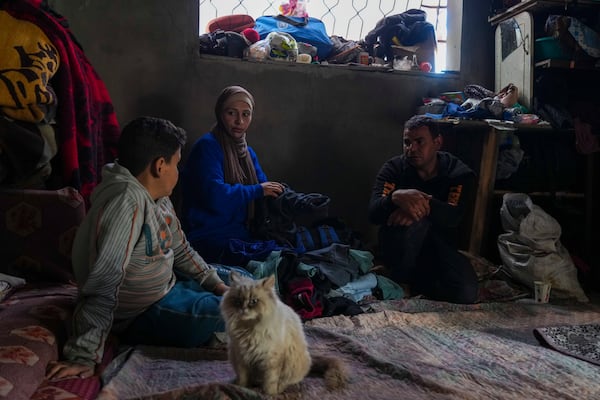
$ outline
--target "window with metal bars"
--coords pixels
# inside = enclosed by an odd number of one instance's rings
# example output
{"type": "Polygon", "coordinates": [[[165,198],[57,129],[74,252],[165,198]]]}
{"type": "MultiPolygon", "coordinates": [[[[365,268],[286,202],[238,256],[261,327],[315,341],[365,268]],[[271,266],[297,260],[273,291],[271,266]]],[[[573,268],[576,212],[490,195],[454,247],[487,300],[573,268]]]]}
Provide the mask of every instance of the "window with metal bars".
{"type": "MultiPolygon", "coordinates": [[[[308,14],[323,21],[330,36],[334,35],[357,41],[363,39],[369,31],[373,29],[378,21],[384,17],[401,13],[411,9],[420,9],[426,12],[428,21],[435,27],[437,43],[437,47],[435,63],[437,72],[449,70],[455,71],[459,70],[461,32],[462,18],[462,0],[304,0],[308,14]]],[[[226,15],[239,14],[246,14],[251,16],[255,19],[263,15],[279,15],[279,6],[289,1],[281,0],[200,0],[200,29],[203,34],[207,23],[214,18],[226,15]]]]}

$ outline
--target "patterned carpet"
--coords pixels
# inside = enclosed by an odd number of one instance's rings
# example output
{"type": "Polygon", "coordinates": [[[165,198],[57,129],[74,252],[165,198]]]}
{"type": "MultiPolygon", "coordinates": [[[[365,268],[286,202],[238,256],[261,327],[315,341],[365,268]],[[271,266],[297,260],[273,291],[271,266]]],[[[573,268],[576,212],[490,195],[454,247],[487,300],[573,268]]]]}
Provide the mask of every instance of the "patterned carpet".
{"type": "Polygon", "coordinates": [[[541,344],[570,356],[585,360],[600,366],[600,325],[596,324],[588,325],[574,325],[547,327],[536,328],[533,332],[541,344]]]}
{"type": "MultiPolygon", "coordinates": [[[[352,317],[338,316],[313,320],[305,324],[312,351],[342,358],[351,371],[351,380],[346,389],[328,392],[322,378],[312,376],[278,396],[276,400],[289,399],[352,400],[401,398],[412,399],[583,399],[600,398],[600,369],[595,365],[540,345],[533,332],[538,327],[573,325],[589,325],[600,320],[600,307],[592,305],[542,305],[527,301],[507,303],[491,303],[461,306],[415,299],[379,303],[380,310],[352,317]]],[[[251,400],[263,398],[259,390],[242,388],[232,384],[233,372],[225,357],[225,349],[196,349],[192,350],[140,347],[121,357],[120,363],[110,369],[100,399],[238,399],[251,400]]]]}

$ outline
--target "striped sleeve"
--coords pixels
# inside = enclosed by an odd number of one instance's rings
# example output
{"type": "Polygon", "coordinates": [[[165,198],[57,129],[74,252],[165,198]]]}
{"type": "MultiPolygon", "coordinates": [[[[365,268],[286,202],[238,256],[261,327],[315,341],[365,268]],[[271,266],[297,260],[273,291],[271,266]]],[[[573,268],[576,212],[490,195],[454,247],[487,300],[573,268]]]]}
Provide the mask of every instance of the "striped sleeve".
{"type": "Polygon", "coordinates": [[[143,224],[141,212],[135,201],[119,196],[107,203],[103,209],[97,215],[90,228],[88,239],[89,249],[95,249],[95,255],[90,255],[91,263],[89,274],[85,282],[80,288],[80,298],[73,317],[73,334],[64,348],[64,355],[66,359],[91,366],[100,362],[104,349],[104,344],[112,326],[119,290],[125,276],[125,268],[129,262],[143,224]]]}

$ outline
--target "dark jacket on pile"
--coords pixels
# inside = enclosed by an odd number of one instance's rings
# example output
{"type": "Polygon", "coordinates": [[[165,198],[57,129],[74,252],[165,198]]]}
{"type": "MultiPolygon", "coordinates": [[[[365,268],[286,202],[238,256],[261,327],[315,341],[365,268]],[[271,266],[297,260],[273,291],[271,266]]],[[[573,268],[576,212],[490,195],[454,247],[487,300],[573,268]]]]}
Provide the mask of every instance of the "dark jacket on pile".
{"type": "Polygon", "coordinates": [[[425,41],[432,36],[435,44],[435,29],[433,25],[426,21],[426,14],[423,10],[411,9],[403,13],[386,17],[377,22],[375,28],[368,33],[365,38],[365,43],[371,54],[389,60],[393,59],[394,55],[391,47],[393,44],[405,46],[413,46],[425,41]],[[380,44],[379,50],[374,53],[373,48],[376,43],[380,44]]]}

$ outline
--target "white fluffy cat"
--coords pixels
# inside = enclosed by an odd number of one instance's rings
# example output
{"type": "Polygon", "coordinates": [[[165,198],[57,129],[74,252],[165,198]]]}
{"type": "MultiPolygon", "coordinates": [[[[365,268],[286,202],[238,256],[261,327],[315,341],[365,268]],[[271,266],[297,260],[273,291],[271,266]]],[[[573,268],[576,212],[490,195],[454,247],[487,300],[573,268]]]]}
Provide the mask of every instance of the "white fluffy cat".
{"type": "Polygon", "coordinates": [[[333,389],[343,387],[348,379],[344,364],[338,359],[310,354],[308,348],[301,320],[295,311],[280,300],[274,288],[275,280],[274,276],[257,280],[250,279],[232,271],[230,278],[230,288],[223,297],[220,308],[226,324],[229,359],[236,374],[236,383],[246,387],[259,386],[266,394],[273,395],[283,392],[288,386],[299,383],[310,371],[323,374],[328,388],[333,389]]]}

